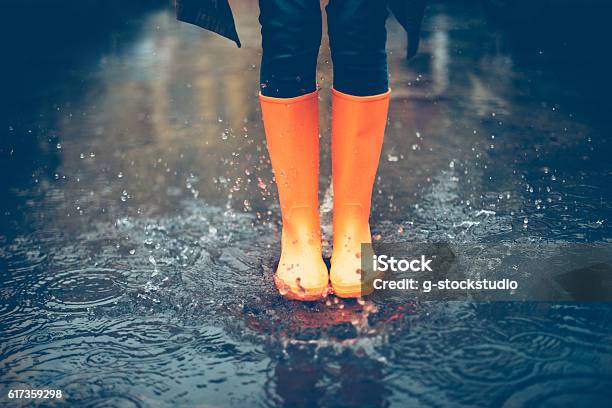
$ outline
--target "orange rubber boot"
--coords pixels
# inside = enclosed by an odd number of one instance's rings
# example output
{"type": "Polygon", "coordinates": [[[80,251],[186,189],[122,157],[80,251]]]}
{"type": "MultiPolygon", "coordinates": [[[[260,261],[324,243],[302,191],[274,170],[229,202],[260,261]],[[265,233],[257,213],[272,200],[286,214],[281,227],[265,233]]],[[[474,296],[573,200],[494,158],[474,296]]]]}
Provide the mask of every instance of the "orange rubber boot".
{"type": "Polygon", "coordinates": [[[369,223],[372,190],[379,162],[387,119],[390,91],[379,95],[360,97],[342,93],[334,89],[332,96],[332,167],[334,200],[333,215],[333,247],[330,276],[334,293],[340,297],[359,297],[371,293],[373,289],[372,282],[376,276],[362,276],[361,263],[361,243],[371,243],[371,235],[369,223]]]}
{"type": "Polygon", "coordinates": [[[315,300],[321,298],[327,294],[329,279],[327,268],[322,257],[321,239],[318,200],[319,145],[318,122],[318,91],[292,98],[277,98],[260,95],[260,100],[268,149],[278,189],[282,218],[281,256],[274,280],[280,293],[290,299],[305,300],[315,300]]]}

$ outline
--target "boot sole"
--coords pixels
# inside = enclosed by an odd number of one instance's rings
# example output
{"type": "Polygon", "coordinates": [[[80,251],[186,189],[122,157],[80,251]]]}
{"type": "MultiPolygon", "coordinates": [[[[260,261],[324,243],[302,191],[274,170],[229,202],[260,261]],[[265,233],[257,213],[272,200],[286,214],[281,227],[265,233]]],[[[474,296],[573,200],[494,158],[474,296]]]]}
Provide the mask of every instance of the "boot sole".
{"type": "Polygon", "coordinates": [[[310,288],[302,288],[303,290],[299,289],[301,288],[291,286],[281,279],[275,274],[274,276],[274,280],[276,287],[282,295],[286,298],[290,300],[309,301],[314,301],[323,299],[327,295],[329,286],[328,284],[324,286],[320,287],[310,288]],[[283,294],[282,291],[283,288],[288,288],[287,292],[283,294]]]}
{"type": "Polygon", "coordinates": [[[372,293],[374,289],[373,287],[366,291],[362,291],[362,284],[354,285],[333,285],[332,283],[333,292],[337,297],[344,298],[357,298],[361,297],[366,296],[372,293]]]}
{"type": "Polygon", "coordinates": [[[336,284],[332,281],[331,284],[334,293],[337,297],[344,298],[357,298],[369,295],[375,290],[373,284],[374,280],[383,276],[382,272],[378,274],[371,278],[370,284],[367,287],[366,291],[363,291],[363,286],[361,282],[357,284],[346,285],[336,284]]]}

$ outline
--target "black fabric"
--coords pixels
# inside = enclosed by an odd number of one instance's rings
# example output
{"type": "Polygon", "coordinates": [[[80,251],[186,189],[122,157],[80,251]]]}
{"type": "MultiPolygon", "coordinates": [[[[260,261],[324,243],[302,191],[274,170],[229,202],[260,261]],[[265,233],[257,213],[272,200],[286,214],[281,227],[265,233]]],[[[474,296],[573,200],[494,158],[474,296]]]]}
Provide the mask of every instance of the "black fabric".
{"type": "Polygon", "coordinates": [[[237,46],[242,47],[237,33],[231,8],[227,0],[176,0],[176,15],[178,20],[196,25],[219,34],[236,42],[237,46]]]}
{"type": "MultiPolygon", "coordinates": [[[[190,23],[215,32],[234,41],[240,47],[240,41],[237,34],[233,16],[229,4],[229,0],[175,0],[178,20],[190,23]]],[[[409,58],[416,54],[419,42],[419,34],[425,6],[426,0],[388,0],[390,9],[408,34],[407,57],[409,58]]],[[[347,3],[351,0],[344,0],[347,3]]]]}
{"type": "MultiPolygon", "coordinates": [[[[319,0],[260,0],[260,20],[262,27],[261,91],[263,95],[283,98],[299,96],[314,91],[316,87],[316,64],[321,40],[322,18],[319,0]]],[[[348,94],[360,96],[376,95],[388,91],[388,78],[386,54],[386,33],[385,22],[388,15],[387,0],[330,0],[326,8],[327,19],[334,74],[334,88],[348,94]]]]}
{"type": "Polygon", "coordinates": [[[388,77],[386,45],[387,35],[385,24],[388,15],[387,0],[330,0],[326,8],[329,39],[333,65],[333,85],[336,90],[352,95],[361,96],[375,95],[386,92],[389,88],[388,77]]]}
{"type": "Polygon", "coordinates": [[[406,31],[408,37],[406,58],[409,59],[416,55],[419,46],[420,38],[421,25],[424,15],[426,0],[389,0],[389,7],[393,12],[398,21],[406,31]]]}
{"type": "Polygon", "coordinates": [[[262,47],[263,51],[260,74],[261,91],[263,95],[277,97],[293,97],[312,92],[316,89],[316,72],[317,58],[321,41],[322,23],[320,4],[318,0],[259,0],[260,14],[259,20],[262,27],[262,47]]]}

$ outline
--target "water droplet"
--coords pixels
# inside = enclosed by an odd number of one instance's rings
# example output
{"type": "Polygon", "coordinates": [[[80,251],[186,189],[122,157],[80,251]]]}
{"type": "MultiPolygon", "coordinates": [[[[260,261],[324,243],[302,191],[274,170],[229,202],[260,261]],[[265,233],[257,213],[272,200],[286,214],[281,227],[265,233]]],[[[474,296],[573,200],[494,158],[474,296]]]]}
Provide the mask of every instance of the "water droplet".
{"type": "Polygon", "coordinates": [[[281,295],[284,296],[288,293],[289,293],[289,287],[285,285],[280,285],[282,286],[278,287],[278,290],[281,295]]]}
{"type": "Polygon", "coordinates": [[[387,156],[387,160],[390,162],[395,162],[399,161],[399,157],[395,155],[389,154],[387,156]]]}

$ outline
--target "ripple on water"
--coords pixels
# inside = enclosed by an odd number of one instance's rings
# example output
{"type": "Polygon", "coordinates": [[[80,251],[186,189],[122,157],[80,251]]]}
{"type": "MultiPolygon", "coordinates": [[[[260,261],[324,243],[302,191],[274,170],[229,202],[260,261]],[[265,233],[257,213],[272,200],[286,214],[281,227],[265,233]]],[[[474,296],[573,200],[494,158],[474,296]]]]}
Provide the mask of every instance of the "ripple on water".
{"type": "Polygon", "coordinates": [[[521,357],[511,345],[507,344],[482,344],[465,347],[450,354],[454,360],[450,365],[449,370],[459,381],[485,384],[506,384],[526,380],[534,374],[536,369],[534,362],[521,357]]]}
{"type": "Polygon", "coordinates": [[[0,344],[0,348],[3,356],[12,346],[12,340],[19,339],[24,337],[29,338],[34,338],[40,335],[39,333],[45,326],[50,319],[46,316],[42,316],[38,315],[34,316],[30,315],[27,308],[23,307],[21,311],[15,311],[7,316],[2,316],[0,327],[3,341],[0,344]]]}
{"type": "Polygon", "coordinates": [[[84,268],[60,272],[44,278],[39,284],[38,291],[46,296],[44,306],[48,311],[59,313],[72,313],[82,311],[86,311],[91,308],[113,304],[119,300],[126,292],[127,286],[127,278],[124,273],[114,269],[98,268],[84,268]]]}
{"type": "Polygon", "coordinates": [[[19,237],[14,239],[12,243],[4,247],[0,245],[0,269],[6,269],[2,271],[2,285],[0,285],[0,317],[2,320],[11,318],[10,316],[15,313],[23,313],[25,309],[29,308],[32,299],[29,298],[28,291],[32,284],[34,284],[36,278],[47,263],[48,259],[47,255],[35,246],[31,240],[25,237],[19,237]]]}
{"type": "Polygon", "coordinates": [[[133,408],[137,408],[141,407],[148,406],[148,403],[144,401],[141,397],[124,395],[120,396],[115,395],[113,396],[100,398],[98,399],[86,399],[78,401],[78,402],[83,404],[83,406],[87,406],[93,408],[114,408],[118,407],[133,408]]]}
{"type": "Polygon", "coordinates": [[[525,358],[538,361],[552,361],[566,358],[571,353],[571,348],[562,337],[545,332],[540,331],[538,332],[528,332],[519,334],[509,339],[509,341],[516,349],[519,354],[525,358]]]}
{"type": "Polygon", "coordinates": [[[55,381],[53,385],[62,390],[67,402],[74,406],[91,407],[141,407],[150,406],[154,402],[143,395],[134,393],[134,388],[138,385],[129,375],[109,374],[99,374],[95,372],[90,372],[87,378],[76,374],[68,375],[55,381]]]}
{"type": "Polygon", "coordinates": [[[563,378],[538,378],[522,387],[518,387],[499,405],[505,408],[518,407],[529,407],[546,408],[580,406],[602,406],[603,401],[612,401],[612,382],[605,378],[573,376],[570,375],[563,378]]]}
{"type": "Polygon", "coordinates": [[[95,347],[86,352],[83,358],[83,365],[87,367],[96,368],[103,368],[114,369],[124,367],[136,361],[138,356],[129,355],[129,350],[122,349],[122,347],[115,343],[95,343],[91,346],[95,347]]]}
{"type": "Polygon", "coordinates": [[[39,345],[51,343],[54,339],[54,334],[50,332],[38,330],[36,332],[26,337],[25,345],[39,345]]]}

